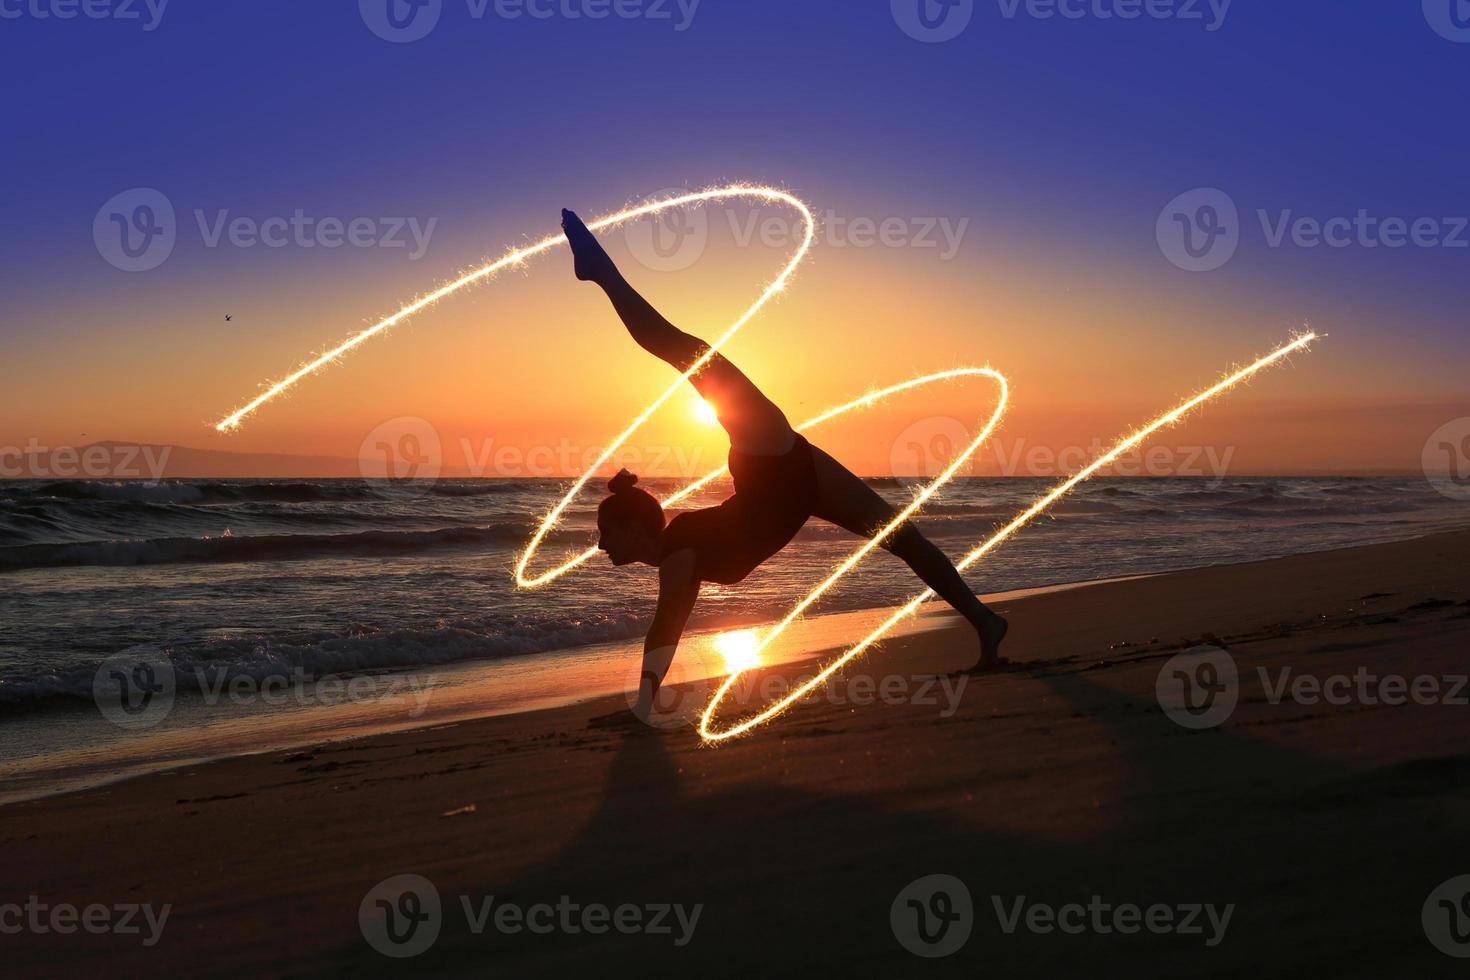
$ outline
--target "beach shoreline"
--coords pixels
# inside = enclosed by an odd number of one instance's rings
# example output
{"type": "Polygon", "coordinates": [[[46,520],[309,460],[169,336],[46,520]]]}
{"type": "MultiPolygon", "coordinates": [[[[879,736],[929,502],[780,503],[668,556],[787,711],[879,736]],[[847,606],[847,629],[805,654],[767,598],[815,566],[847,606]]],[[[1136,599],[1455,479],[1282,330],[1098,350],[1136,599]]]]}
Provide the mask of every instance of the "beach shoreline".
{"type": "Polygon", "coordinates": [[[6,939],[17,974],[106,968],[117,973],[384,972],[399,964],[374,950],[358,918],[367,892],[395,874],[423,875],[443,897],[443,930],[413,966],[459,976],[493,969],[643,969],[670,945],[651,935],[479,932],[459,914],[459,898],[700,903],[704,917],[690,942],[659,962],[661,971],[732,977],[775,962],[778,972],[916,969],[889,927],[890,906],[905,884],[933,872],[955,875],[974,891],[977,935],[954,961],[1021,976],[1076,972],[1107,958],[1142,976],[1175,973],[1183,955],[1196,975],[1239,976],[1269,958],[1273,969],[1357,976],[1442,971],[1449,962],[1424,937],[1419,908],[1435,885],[1464,871],[1470,739],[1457,703],[1308,703],[1270,698],[1279,673],[1450,678],[1462,674],[1470,627],[1470,587],[1462,576],[1470,529],[1385,544],[1184,571],[1036,596],[1014,603],[1009,651],[1023,669],[972,680],[954,701],[882,697],[886,678],[914,680],[965,667],[973,657],[963,629],[933,629],[886,643],[847,669],[842,694],[806,702],[748,736],[710,748],[689,729],[612,731],[588,726],[589,718],[622,706],[620,697],[229,759],[1,807],[12,891],[70,903],[134,901],[172,908],[160,941],[146,949],[132,936],[28,934],[6,939]],[[1225,941],[1207,949],[1184,938],[1008,934],[988,918],[991,895],[1086,901],[1094,893],[1119,901],[1219,902],[1238,905],[1225,941]],[[1214,638],[1239,664],[1239,704],[1218,726],[1192,731],[1171,720],[1155,695],[1161,669],[1174,655],[1214,638]],[[1345,907],[1306,916],[1325,893],[1359,896],[1345,907]]]}
{"type": "MultiPolygon", "coordinates": [[[[623,641],[544,651],[515,659],[459,662],[439,667],[386,670],[369,675],[376,689],[370,695],[342,704],[304,708],[292,713],[246,715],[220,726],[207,716],[229,705],[203,703],[199,692],[178,693],[195,720],[159,736],[148,730],[136,732],[138,743],[129,743],[127,735],[86,748],[47,754],[28,766],[0,766],[0,806],[111,785],[184,767],[486,718],[522,715],[605,700],[630,687],[641,658],[641,642],[623,641]],[[551,679],[532,680],[541,670],[552,673],[551,679]],[[502,699],[498,704],[486,701],[492,691],[502,699]]],[[[840,653],[842,639],[858,637],[898,608],[882,606],[813,616],[794,624],[775,663],[797,669],[840,653]]],[[[676,677],[688,684],[717,676],[723,668],[709,642],[722,632],[767,624],[740,621],[687,634],[676,677]]],[[[933,601],[894,628],[893,637],[953,627],[955,614],[933,601]]],[[[1060,583],[984,595],[986,602],[1003,603],[1148,576],[1134,575],[1093,581],[1060,583]]],[[[78,705],[56,721],[64,724],[82,717],[102,726],[78,705]]],[[[353,679],[341,679],[342,689],[353,679]]]]}

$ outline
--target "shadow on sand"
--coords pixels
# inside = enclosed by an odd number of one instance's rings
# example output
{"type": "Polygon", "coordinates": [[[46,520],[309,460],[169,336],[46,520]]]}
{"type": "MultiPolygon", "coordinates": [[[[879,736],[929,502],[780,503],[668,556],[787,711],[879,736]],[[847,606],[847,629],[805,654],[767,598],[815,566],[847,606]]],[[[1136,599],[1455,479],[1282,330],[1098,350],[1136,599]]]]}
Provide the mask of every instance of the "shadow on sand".
{"type": "MultiPolygon", "coordinates": [[[[673,935],[470,933],[456,897],[445,894],[445,927],[433,950],[413,961],[414,968],[455,973],[735,976],[791,974],[1061,976],[1438,976],[1460,967],[1428,945],[1420,924],[1420,907],[1432,887],[1467,868],[1463,814],[1470,759],[1441,759],[1363,772],[1249,738],[1238,728],[1186,733],[1149,703],[1100,685],[1078,672],[1039,678],[1110,740],[1126,771],[1117,802],[1091,838],[1069,843],[984,832],[864,797],[802,792],[757,772],[735,794],[700,795],[677,769],[663,735],[621,734],[602,804],[579,839],[553,860],[511,881],[480,881],[470,893],[524,906],[569,897],[580,904],[703,904],[692,941],[680,949],[673,935]],[[1111,903],[1236,905],[1222,942],[1210,949],[1208,920],[1201,914],[1202,935],[1003,932],[993,900],[1086,904],[1094,894],[1111,903]],[[890,904],[908,881],[942,871],[966,881],[974,901],[974,930],[963,950],[943,960],[919,960],[896,943],[889,924],[890,904]]],[[[1037,769],[1035,793],[1064,806],[1092,807],[1037,769]]],[[[832,752],[835,742],[789,726],[785,752],[832,752]]],[[[356,959],[368,970],[383,970],[387,962],[358,948],[356,959]]],[[[979,781],[957,788],[983,801],[986,786],[979,781]]],[[[986,724],[962,713],[944,724],[986,724]]]]}

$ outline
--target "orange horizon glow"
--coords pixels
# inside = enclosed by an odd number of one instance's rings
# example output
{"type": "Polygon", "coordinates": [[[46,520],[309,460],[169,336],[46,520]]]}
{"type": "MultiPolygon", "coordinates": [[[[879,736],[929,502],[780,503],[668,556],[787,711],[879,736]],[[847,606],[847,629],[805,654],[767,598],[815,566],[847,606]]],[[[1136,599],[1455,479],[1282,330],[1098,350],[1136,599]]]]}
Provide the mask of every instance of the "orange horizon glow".
{"type": "MultiPolygon", "coordinates": [[[[631,418],[674,375],[631,343],[597,288],[576,282],[556,251],[499,276],[492,290],[468,290],[352,353],[350,369],[325,371],[228,436],[212,432],[223,394],[248,392],[257,378],[276,377],[307,348],[400,308],[429,278],[472,265],[483,248],[472,226],[417,265],[392,254],[252,254],[197,271],[174,268],[75,291],[67,301],[22,314],[0,390],[0,446],[83,447],[98,441],[190,447],[219,456],[174,453],[166,477],[356,477],[361,444],[384,420],[413,415],[439,431],[445,477],[571,478],[608,436],[606,418],[631,418]],[[214,322],[227,304],[235,323],[214,322]]],[[[1241,392],[1174,439],[1181,467],[1203,446],[1229,462],[1229,475],[1249,476],[1414,474],[1426,439],[1445,422],[1469,414],[1454,352],[1401,343],[1411,312],[1392,305],[1340,308],[1317,292],[1168,275],[1150,276],[1151,263],[994,224],[974,233],[963,255],[949,263],[916,249],[834,249],[820,238],[791,289],[762,311],[760,327],[734,339],[725,352],[796,421],[869,385],[970,359],[977,349],[1027,394],[968,472],[981,476],[1057,476],[1078,457],[1182,394],[1200,363],[1228,362],[1242,347],[1263,349],[1310,314],[1335,337],[1288,389],[1277,381],[1241,392]]],[[[790,211],[705,204],[711,234],[702,259],[669,274],[643,266],[621,230],[599,236],[632,280],[672,322],[709,340],[751,300],[750,284],[767,281],[786,258],[770,245],[733,238],[730,227],[790,211]]],[[[863,476],[926,475],[934,472],[890,448],[914,422],[943,416],[971,426],[972,388],[940,385],[822,431],[821,447],[863,476]]],[[[724,461],[724,433],[694,417],[687,400],[679,398],[634,437],[631,470],[667,476],[696,475],[724,461]]],[[[841,207],[902,215],[905,202],[870,193],[841,207]]],[[[528,201],[519,211],[500,208],[477,222],[533,221],[547,205],[528,201]]],[[[839,188],[823,190],[822,203],[844,199],[839,188]]]]}

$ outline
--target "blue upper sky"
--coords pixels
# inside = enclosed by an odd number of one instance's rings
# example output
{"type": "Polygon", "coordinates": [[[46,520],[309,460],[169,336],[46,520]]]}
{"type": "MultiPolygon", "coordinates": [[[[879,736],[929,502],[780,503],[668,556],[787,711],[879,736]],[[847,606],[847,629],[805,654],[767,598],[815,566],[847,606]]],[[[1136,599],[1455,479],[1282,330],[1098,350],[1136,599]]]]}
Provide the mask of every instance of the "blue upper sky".
{"type": "Polygon", "coordinates": [[[1243,223],[1240,255],[1225,272],[1253,286],[1403,310],[1424,339],[1455,343],[1463,336],[1470,248],[1269,249],[1254,212],[1445,219],[1470,213],[1470,133],[1461,104],[1470,82],[1470,45],[1452,40],[1470,4],[1448,0],[1436,31],[1434,2],[1393,2],[1202,0],[1061,0],[1072,16],[1038,17],[1058,4],[979,0],[949,8],[932,0],[636,0],[441,0],[436,24],[421,40],[391,44],[367,26],[391,4],[412,25],[408,0],[172,0],[155,23],[146,0],[87,0],[138,19],[53,16],[81,0],[0,0],[0,132],[4,132],[1,332],[44,330],[36,309],[120,278],[99,260],[88,232],[100,204],[125,187],[163,187],[184,206],[270,212],[305,202],[323,212],[457,214],[442,234],[469,239],[477,226],[541,230],[552,205],[579,203],[595,211],[657,188],[732,179],[780,181],[822,205],[920,208],[915,213],[966,214],[1000,240],[1075,251],[1101,262],[1111,255],[1158,255],[1154,220],[1167,200],[1194,187],[1221,187],[1239,207],[1243,223]],[[971,16],[954,39],[928,44],[903,32],[921,1],[931,20],[971,16]],[[1102,17],[1132,8],[1169,16],[1102,17]]]}

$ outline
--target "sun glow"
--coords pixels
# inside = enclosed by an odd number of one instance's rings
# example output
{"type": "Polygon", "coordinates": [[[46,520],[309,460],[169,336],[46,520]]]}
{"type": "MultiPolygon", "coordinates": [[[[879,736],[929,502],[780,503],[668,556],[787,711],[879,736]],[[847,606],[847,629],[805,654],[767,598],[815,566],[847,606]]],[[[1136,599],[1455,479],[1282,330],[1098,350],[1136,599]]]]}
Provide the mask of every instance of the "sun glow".
{"type": "Polygon", "coordinates": [[[761,664],[757,649],[760,645],[758,635],[754,629],[741,629],[718,634],[713,641],[713,645],[723,658],[727,673],[736,674],[753,668],[761,664]]]}
{"type": "Polygon", "coordinates": [[[718,424],[719,420],[716,412],[712,405],[700,397],[692,407],[692,413],[699,422],[708,425],[718,424]]]}
{"type": "MultiPolygon", "coordinates": [[[[934,595],[928,590],[914,597],[864,638],[825,665],[816,675],[772,705],[720,729],[716,723],[720,705],[743,671],[761,663],[760,653],[781,635],[783,631],[940,490],[984,446],[1006,413],[1010,389],[1004,376],[990,367],[965,367],[914,378],[867,394],[817,415],[796,427],[804,431],[848,412],[925,385],[969,377],[984,377],[996,385],[995,407],[975,438],[959,452],[940,475],[921,488],[888,525],[881,527],[792,608],[780,622],[758,635],[748,629],[722,635],[714,641],[731,672],[703,710],[698,732],[708,744],[741,735],[785,712],[849,661],[873,646],[894,626],[934,595]]],[[[693,376],[785,286],[810,249],[817,227],[811,211],[801,200],[776,188],[733,185],[663,199],[625,210],[588,224],[593,231],[611,228],[646,215],[712,201],[743,198],[793,208],[804,222],[805,234],[781,272],[690,368],[650,403],[608,446],[545,516],[516,564],[515,579],[520,587],[536,588],[563,576],[598,553],[594,546],[535,576],[527,571],[543,541],[561,523],[562,516],[583,489],[647,420],[693,376]]],[[[1297,351],[1304,350],[1317,336],[1307,332],[1223,379],[1126,436],[1069,479],[1065,479],[1005,526],[977,545],[956,566],[963,572],[1080,484],[1127,454],[1160,429],[1177,423],[1195,409],[1297,351]]],[[[562,234],[508,254],[425,295],[266,387],[257,397],[216,424],[219,431],[233,430],[258,408],[377,334],[470,285],[485,282],[501,270],[567,242],[562,234]]],[[[662,499],[666,507],[688,497],[727,471],[722,466],[662,499]]]]}

